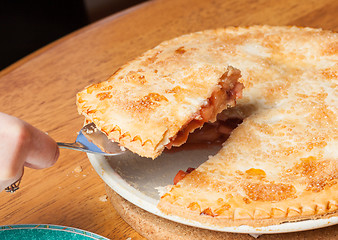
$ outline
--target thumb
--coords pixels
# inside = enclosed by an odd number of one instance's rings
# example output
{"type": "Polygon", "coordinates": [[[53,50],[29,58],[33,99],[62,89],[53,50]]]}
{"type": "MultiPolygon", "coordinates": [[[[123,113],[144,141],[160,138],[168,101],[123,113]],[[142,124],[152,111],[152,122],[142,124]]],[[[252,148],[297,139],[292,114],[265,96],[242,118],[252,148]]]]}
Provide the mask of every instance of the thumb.
{"type": "Polygon", "coordinates": [[[20,178],[22,175],[23,166],[26,166],[34,168],[45,168],[53,165],[57,159],[59,154],[59,150],[55,141],[43,132],[39,130],[27,123],[15,117],[2,113],[0,113],[0,138],[5,140],[0,143],[0,190],[2,190],[20,178]]]}
{"type": "Polygon", "coordinates": [[[38,169],[45,168],[52,166],[57,160],[59,156],[59,149],[55,141],[45,133],[28,124],[26,125],[27,129],[30,133],[30,143],[26,146],[30,149],[28,150],[25,162],[25,166],[32,168],[38,169]]]}

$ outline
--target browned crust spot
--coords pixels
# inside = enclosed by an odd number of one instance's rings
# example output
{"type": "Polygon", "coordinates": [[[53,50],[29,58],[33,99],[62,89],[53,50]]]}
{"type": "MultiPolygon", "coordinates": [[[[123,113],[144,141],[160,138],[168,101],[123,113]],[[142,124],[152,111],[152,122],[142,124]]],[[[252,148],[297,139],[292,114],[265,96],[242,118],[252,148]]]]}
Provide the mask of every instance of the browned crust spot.
{"type": "Polygon", "coordinates": [[[246,183],[248,184],[244,184],[243,188],[245,191],[248,198],[254,201],[279,201],[295,197],[296,190],[294,186],[289,184],[277,183],[246,183]]]}
{"type": "Polygon", "coordinates": [[[307,158],[302,158],[300,163],[294,166],[295,167],[287,172],[294,175],[298,175],[305,177],[307,184],[306,191],[319,192],[327,188],[337,184],[338,172],[337,165],[333,166],[330,165],[331,161],[323,160],[320,161],[315,158],[311,156],[307,158]]]}

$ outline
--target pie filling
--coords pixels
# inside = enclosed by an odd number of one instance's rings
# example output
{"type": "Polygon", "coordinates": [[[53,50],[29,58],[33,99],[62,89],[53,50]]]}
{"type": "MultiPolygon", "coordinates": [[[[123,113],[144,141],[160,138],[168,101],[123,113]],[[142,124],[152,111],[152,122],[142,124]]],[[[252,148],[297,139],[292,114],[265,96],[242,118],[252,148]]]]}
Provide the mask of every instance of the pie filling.
{"type": "Polygon", "coordinates": [[[173,181],[174,185],[175,185],[180,181],[187,175],[196,169],[194,168],[188,168],[186,171],[180,170],[179,171],[176,175],[173,181]]]}
{"type": "Polygon", "coordinates": [[[242,83],[237,82],[229,84],[225,81],[224,81],[219,89],[213,92],[207,103],[195,114],[193,116],[188,122],[175,136],[171,138],[169,143],[165,147],[170,150],[172,146],[179,147],[187,141],[189,133],[194,132],[197,128],[201,128],[207,121],[215,122],[217,114],[225,108],[234,107],[236,102],[237,98],[241,97],[243,87],[242,83]]]}
{"type": "MultiPolygon", "coordinates": [[[[231,118],[224,121],[225,120],[218,120],[214,123],[206,123],[200,130],[196,130],[194,133],[189,136],[188,143],[192,143],[213,142],[223,142],[228,138],[230,134],[238,125],[238,124],[242,123],[242,119],[236,118],[231,118]]],[[[189,167],[186,171],[180,170],[178,171],[173,180],[173,184],[175,185],[196,168],[193,168],[189,167]]]]}

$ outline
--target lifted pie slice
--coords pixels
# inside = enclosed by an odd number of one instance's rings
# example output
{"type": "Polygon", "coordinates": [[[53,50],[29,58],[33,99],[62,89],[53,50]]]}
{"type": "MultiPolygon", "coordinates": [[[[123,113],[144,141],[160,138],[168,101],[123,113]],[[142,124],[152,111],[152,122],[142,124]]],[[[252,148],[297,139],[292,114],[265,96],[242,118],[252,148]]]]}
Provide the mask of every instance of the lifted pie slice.
{"type": "Polygon", "coordinates": [[[307,28],[255,26],[247,28],[229,28],[195,33],[181,39],[193,39],[209,51],[211,57],[221,63],[226,63],[241,70],[244,87],[243,96],[237,103],[236,107],[222,113],[222,118],[237,116],[245,119],[232,133],[220,152],[193,171],[172,187],[170,191],[162,196],[158,206],[164,213],[178,216],[210,225],[215,225],[220,227],[245,225],[258,226],[277,224],[284,222],[334,216],[338,216],[338,85],[338,34],[323,30],[307,28]]]}
{"type": "Polygon", "coordinates": [[[156,158],[166,147],[179,146],[185,142],[189,133],[200,127],[206,122],[216,120],[216,115],[226,108],[234,106],[237,97],[241,96],[242,84],[238,82],[240,71],[224,63],[218,61],[210,56],[207,49],[201,49],[198,43],[178,40],[174,39],[163,43],[122,67],[106,81],[92,85],[77,94],[78,111],[85,116],[87,122],[93,122],[97,128],[107,135],[109,139],[118,143],[141,156],[156,158]]]}

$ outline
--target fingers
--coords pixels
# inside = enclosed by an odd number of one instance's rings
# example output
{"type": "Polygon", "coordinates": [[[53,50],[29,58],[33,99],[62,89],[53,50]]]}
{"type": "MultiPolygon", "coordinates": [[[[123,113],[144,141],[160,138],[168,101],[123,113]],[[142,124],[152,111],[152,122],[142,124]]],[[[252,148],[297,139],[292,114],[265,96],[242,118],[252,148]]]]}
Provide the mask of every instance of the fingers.
{"type": "Polygon", "coordinates": [[[17,174],[13,177],[9,179],[6,179],[0,180],[0,192],[4,190],[4,189],[12,184],[21,178],[23,173],[23,167],[21,170],[17,172],[17,174]]]}
{"type": "Polygon", "coordinates": [[[0,139],[6,140],[0,142],[0,186],[7,184],[7,186],[21,177],[23,167],[26,166],[37,169],[50,167],[55,163],[59,155],[59,150],[55,141],[46,134],[25,122],[17,118],[1,113],[0,114],[0,139]]]}
{"type": "Polygon", "coordinates": [[[26,124],[26,128],[30,133],[30,142],[28,146],[29,150],[27,153],[25,161],[25,166],[31,167],[36,169],[47,168],[51,166],[55,163],[59,156],[59,149],[55,141],[45,133],[37,129],[30,125],[26,124]]]}
{"type": "Polygon", "coordinates": [[[24,123],[20,120],[2,113],[0,113],[0,139],[2,139],[0,146],[0,180],[5,180],[12,179],[16,177],[18,173],[23,167],[29,149],[28,144],[29,146],[30,138],[29,133],[25,127],[24,128],[24,123]]]}

